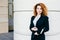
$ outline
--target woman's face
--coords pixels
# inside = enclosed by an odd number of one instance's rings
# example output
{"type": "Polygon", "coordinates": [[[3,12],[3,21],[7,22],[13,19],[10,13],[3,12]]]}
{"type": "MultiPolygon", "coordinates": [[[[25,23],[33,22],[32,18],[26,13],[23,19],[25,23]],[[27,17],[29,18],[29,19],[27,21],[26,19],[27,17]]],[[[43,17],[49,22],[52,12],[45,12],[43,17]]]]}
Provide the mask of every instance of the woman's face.
{"type": "Polygon", "coordinates": [[[37,14],[41,14],[42,13],[42,9],[41,6],[37,6],[36,10],[37,12],[37,14]]]}

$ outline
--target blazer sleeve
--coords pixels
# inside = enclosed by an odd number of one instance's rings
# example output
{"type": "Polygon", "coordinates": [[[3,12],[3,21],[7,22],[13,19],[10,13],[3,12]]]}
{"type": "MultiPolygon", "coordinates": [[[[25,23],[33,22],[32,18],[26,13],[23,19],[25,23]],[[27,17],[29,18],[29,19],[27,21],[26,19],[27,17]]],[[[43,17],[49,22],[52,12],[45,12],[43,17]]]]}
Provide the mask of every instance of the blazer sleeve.
{"type": "Polygon", "coordinates": [[[42,31],[42,33],[43,35],[45,31],[46,33],[49,29],[49,20],[47,19],[50,19],[46,16],[44,16],[44,20],[43,29],[42,27],[43,31],[42,30],[38,30],[39,31],[37,31],[39,35],[41,32],[42,31]]]}
{"type": "Polygon", "coordinates": [[[44,26],[43,30],[44,28],[43,33],[48,31],[49,29],[49,18],[46,16],[44,19],[44,26]]]}
{"type": "Polygon", "coordinates": [[[30,25],[29,28],[31,32],[36,32],[30,29],[34,27],[33,22],[34,16],[32,16],[30,21],[30,25]]]}

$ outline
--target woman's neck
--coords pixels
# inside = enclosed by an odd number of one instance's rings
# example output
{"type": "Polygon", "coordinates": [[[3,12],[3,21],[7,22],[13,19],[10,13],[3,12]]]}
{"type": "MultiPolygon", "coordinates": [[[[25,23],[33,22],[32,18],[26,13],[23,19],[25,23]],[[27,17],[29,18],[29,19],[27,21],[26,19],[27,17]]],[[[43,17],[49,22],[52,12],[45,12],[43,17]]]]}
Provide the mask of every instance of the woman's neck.
{"type": "Polygon", "coordinates": [[[37,14],[37,16],[41,16],[41,14],[37,14]]]}

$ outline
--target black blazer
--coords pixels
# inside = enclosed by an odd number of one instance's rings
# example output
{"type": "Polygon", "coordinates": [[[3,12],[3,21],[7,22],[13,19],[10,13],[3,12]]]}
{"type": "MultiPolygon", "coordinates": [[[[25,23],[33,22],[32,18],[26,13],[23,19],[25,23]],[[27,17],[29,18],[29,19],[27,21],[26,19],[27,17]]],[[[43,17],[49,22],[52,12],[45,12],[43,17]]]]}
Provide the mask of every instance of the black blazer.
{"type": "MultiPolygon", "coordinates": [[[[45,31],[46,33],[49,29],[49,23],[48,16],[42,16],[41,14],[41,16],[38,21],[37,20],[36,27],[38,28],[38,32],[37,30],[38,34],[40,34],[41,30],[44,29],[43,33],[42,33],[43,35],[45,31]]],[[[30,29],[32,32],[33,33],[37,32],[36,31],[32,31],[31,28],[34,27],[33,21],[35,17],[36,16],[32,16],[31,18],[30,25],[30,29]]]]}

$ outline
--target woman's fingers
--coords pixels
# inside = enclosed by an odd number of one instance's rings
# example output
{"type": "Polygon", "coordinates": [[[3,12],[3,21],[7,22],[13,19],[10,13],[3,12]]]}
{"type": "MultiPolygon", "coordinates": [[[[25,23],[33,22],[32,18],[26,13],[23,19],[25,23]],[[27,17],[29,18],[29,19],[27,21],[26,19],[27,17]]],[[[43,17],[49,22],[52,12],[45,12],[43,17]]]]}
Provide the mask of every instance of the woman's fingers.
{"type": "Polygon", "coordinates": [[[39,29],[34,29],[34,31],[37,31],[39,29]]]}
{"type": "Polygon", "coordinates": [[[36,28],[31,28],[31,30],[35,31],[39,30],[36,28]]]}
{"type": "Polygon", "coordinates": [[[31,30],[34,30],[34,28],[31,28],[31,30]]]}
{"type": "Polygon", "coordinates": [[[37,27],[32,27],[35,29],[37,29],[37,27]]]}
{"type": "Polygon", "coordinates": [[[37,27],[33,27],[33,29],[39,29],[37,27]]]}

